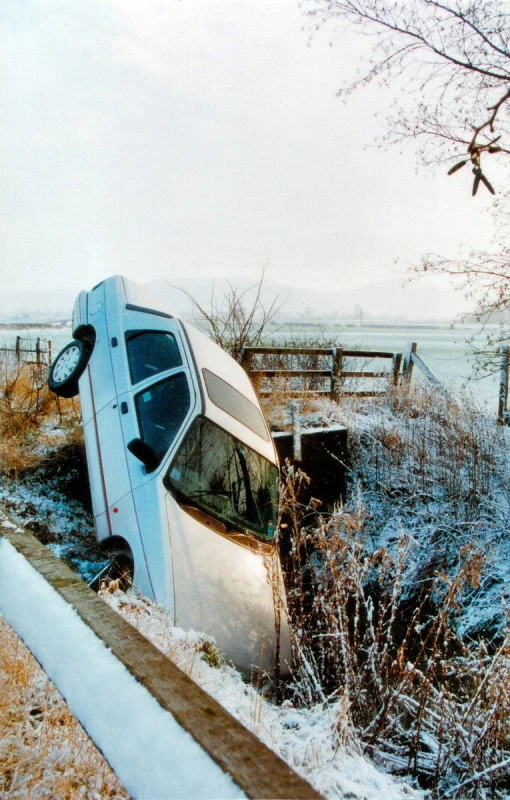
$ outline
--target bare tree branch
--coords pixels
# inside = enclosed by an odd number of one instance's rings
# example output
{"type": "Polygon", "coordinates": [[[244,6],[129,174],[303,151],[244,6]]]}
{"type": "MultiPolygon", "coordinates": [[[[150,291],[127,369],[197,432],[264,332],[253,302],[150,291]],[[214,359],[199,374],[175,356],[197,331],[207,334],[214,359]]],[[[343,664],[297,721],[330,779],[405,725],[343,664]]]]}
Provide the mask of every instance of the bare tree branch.
{"type": "Polygon", "coordinates": [[[202,305],[187,291],[181,287],[181,291],[192,301],[196,321],[201,328],[208,333],[213,340],[239,361],[243,347],[260,345],[267,332],[269,324],[279,312],[287,298],[281,301],[277,295],[267,306],[262,302],[262,291],[265,279],[264,269],[259,280],[242,291],[227,281],[227,289],[219,300],[214,283],[212,289],[208,308],[202,305]]]}
{"type": "Polygon", "coordinates": [[[354,90],[373,81],[400,83],[406,90],[406,100],[397,104],[395,114],[388,115],[389,143],[419,137],[424,140],[423,161],[459,158],[456,152],[448,149],[448,143],[464,147],[475,172],[475,186],[483,185],[493,193],[493,189],[482,167],[482,156],[507,156],[510,151],[510,111],[510,35],[509,16],[503,12],[497,0],[479,0],[475,3],[459,0],[453,4],[428,0],[409,0],[402,4],[388,0],[304,0],[306,12],[317,28],[335,22],[358,25],[361,32],[377,36],[367,68],[358,79],[341,87],[339,94],[346,96],[354,90]]]}
{"type": "MultiPolygon", "coordinates": [[[[449,174],[454,175],[469,164],[473,172],[472,194],[476,196],[481,187],[493,195],[495,190],[485,171],[485,163],[490,155],[491,165],[498,164],[502,173],[510,151],[510,16],[498,0],[407,0],[401,3],[390,0],[303,0],[304,8],[315,29],[329,25],[356,26],[374,42],[370,57],[361,59],[364,70],[358,78],[342,87],[338,93],[344,97],[374,81],[384,86],[391,84],[405,90],[404,99],[394,101],[392,110],[387,115],[388,132],[383,141],[388,144],[410,140],[418,143],[418,157],[426,164],[450,162],[449,174]]],[[[478,352],[481,371],[491,371],[496,348],[510,340],[510,249],[505,243],[492,253],[474,251],[468,260],[450,260],[439,257],[426,257],[411,271],[416,275],[435,273],[449,275],[457,281],[458,287],[473,302],[474,312],[470,317],[486,330],[486,346],[478,352]]],[[[507,228],[510,219],[505,207],[508,197],[504,191],[492,207],[502,227],[507,228]]]]}

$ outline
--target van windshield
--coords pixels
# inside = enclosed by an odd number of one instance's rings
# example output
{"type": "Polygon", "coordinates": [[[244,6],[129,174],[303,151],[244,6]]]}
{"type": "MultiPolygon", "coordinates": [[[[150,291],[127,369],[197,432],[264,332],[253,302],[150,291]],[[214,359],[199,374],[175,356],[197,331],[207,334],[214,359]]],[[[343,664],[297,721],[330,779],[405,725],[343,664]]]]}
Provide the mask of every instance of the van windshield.
{"type": "Polygon", "coordinates": [[[199,416],[195,419],[180,448],[165,478],[165,486],[184,500],[210,514],[228,525],[242,530],[246,529],[266,539],[271,539],[274,533],[278,486],[278,468],[223,429],[204,417],[199,416]]]}

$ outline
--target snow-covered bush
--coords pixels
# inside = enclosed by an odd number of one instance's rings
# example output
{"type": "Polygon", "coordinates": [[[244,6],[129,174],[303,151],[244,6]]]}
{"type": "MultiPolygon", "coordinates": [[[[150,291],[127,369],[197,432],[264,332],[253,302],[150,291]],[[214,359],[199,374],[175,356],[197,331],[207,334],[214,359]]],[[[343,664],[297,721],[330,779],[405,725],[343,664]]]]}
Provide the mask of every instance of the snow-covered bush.
{"type": "MultiPolygon", "coordinates": [[[[390,771],[417,776],[422,785],[440,793],[460,783],[477,790],[486,785],[493,790],[502,779],[507,780],[510,763],[510,694],[505,690],[510,684],[510,635],[506,632],[496,652],[483,641],[464,640],[456,631],[456,619],[467,588],[478,586],[484,561],[475,547],[461,548],[453,574],[436,574],[416,605],[404,599],[405,572],[417,544],[406,534],[402,534],[393,552],[383,547],[372,549],[364,525],[364,510],[361,506],[358,514],[338,512],[327,519],[319,518],[315,527],[305,530],[296,519],[287,565],[288,595],[296,660],[294,686],[295,697],[306,707],[344,699],[351,725],[369,754],[390,771]]],[[[287,506],[288,519],[294,511],[287,506]]]]}
{"type": "MultiPolygon", "coordinates": [[[[380,403],[337,405],[319,400],[306,418],[308,425],[346,424],[350,441],[350,494],[336,511],[322,517],[299,505],[299,484],[307,479],[293,469],[283,490],[282,514],[286,523],[286,572],[296,658],[294,690],[299,701],[306,705],[344,699],[350,715],[350,724],[368,752],[392,772],[415,775],[423,786],[442,796],[503,796],[510,774],[510,694],[510,639],[502,596],[508,588],[508,484],[507,433],[467,403],[461,408],[429,393],[393,391],[380,403]]],[[[281,423],[287,411],[274,409],[281,423]]]]}

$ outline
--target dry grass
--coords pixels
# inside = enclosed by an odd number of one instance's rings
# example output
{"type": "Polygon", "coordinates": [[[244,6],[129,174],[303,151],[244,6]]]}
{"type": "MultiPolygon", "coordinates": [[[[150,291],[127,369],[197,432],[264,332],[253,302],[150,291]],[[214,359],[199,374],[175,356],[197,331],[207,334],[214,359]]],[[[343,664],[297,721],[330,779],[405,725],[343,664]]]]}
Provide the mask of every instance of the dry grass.
{"type": "Polygon", "coordinates": [[[30,653],[1,616],[0,619],[0,796],[7,799],[44,798],[102,800],[107,797],[117,800],[129,797],[106,762],[70,711],[65,702],[30,653]]]}
{"type": "Polygon", "coordinates": [[[47,448],[59,442],[55,437],[55,431],[61,431],[61,437],[75,437],[81,435],[79,423],[79,404],[77,400],[64,400],[59,398],[50,391],[47,385],[47,368],[41,365],[31,364],[24,364],[3,360],[0,364],[0,472],[17,475],[19,471],[36,465],[47,448]]]}

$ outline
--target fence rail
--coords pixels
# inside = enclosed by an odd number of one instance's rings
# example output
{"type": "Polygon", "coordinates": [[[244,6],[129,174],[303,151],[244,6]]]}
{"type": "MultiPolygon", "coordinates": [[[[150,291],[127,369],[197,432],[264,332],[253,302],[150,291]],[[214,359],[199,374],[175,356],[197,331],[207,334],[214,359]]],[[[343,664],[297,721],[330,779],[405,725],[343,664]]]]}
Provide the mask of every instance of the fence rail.
{"type": "MultiPolygon", "coordinates": [[[[245,370],[255,381],[260,395],[271,395],[275,389],[274,380],[283,381],[283,392],[291,396],[314,395],[326,395],[338,401],[341,396],[372,397],[384,395],[388,387],[367,390],[365,382],[360,389],[345,389],[345,382],[354,379],[362,382],[385,379],[390,386],[404,382],[410,384],[415,366],[444,397],[451,398],[450,394],[441,382],[432,372],[417,353],[417,342],[411,342],[405,352],[358,350],[345,350],[341,348],[307,348],[253,347],[244,348],[241,357],[241,363],[245,370]],[[391,362],[389,369],[346,369],[345,359],[367,359],[372,360],[384,359],[391,362]]],[[[501,350],[500,375],[497,419],[500,424],[510,424],[510,346],[503,346],[501,350]]]]}
{"type": "Polygon", "coordinates": [[[285,391],[291,394],[324,394],[338,400],[341,395],[371,396],[385,393],[377,390],[369,391],[362,389],[347,391],[342,389],[342,382],[347,379],[388,378],[392,383],[397,384],[403,354],[385,351],[345,350],[341,347],[333,348],[307,348],[252,347],[242,349],[241,363],[246,372],[260,384],[259,393],[263,395],[272,394],[273,388],[270,382],[275,379],[285,382],[285,391]],[[345,369],[345,358],[364,359],[382,359],[391,360],[391,368],[387,370],[353,370],[345,369]]]}
{"type": "Polygon", "coordinates": [[[391,384],[396,385],[401,375],[403,354],[398,352],[359,350],[347,350],[340,347],[334,348],[303,348],[252,347],[243,349],[241,363],[245,370],[259,385],[259,394],[264,395],[271,394],[274,389],[272,382],[275,378],[284,382],[284,392],[291,394],[325,394],[336,400],[341,396],[355,396],[362,397],[383,395],[386,390],[375,387],[369,390],[365,387],[353,389],[344,388],[345,382],[354,379],[361,381],[368,379],[387,379],[391,384]],[[388,369],[359,369],[359,359],[370,360],[385,360],[391,362],[388,369]],[[346,359],[354,360],[355,369],[350,369],[346,359]]]}

